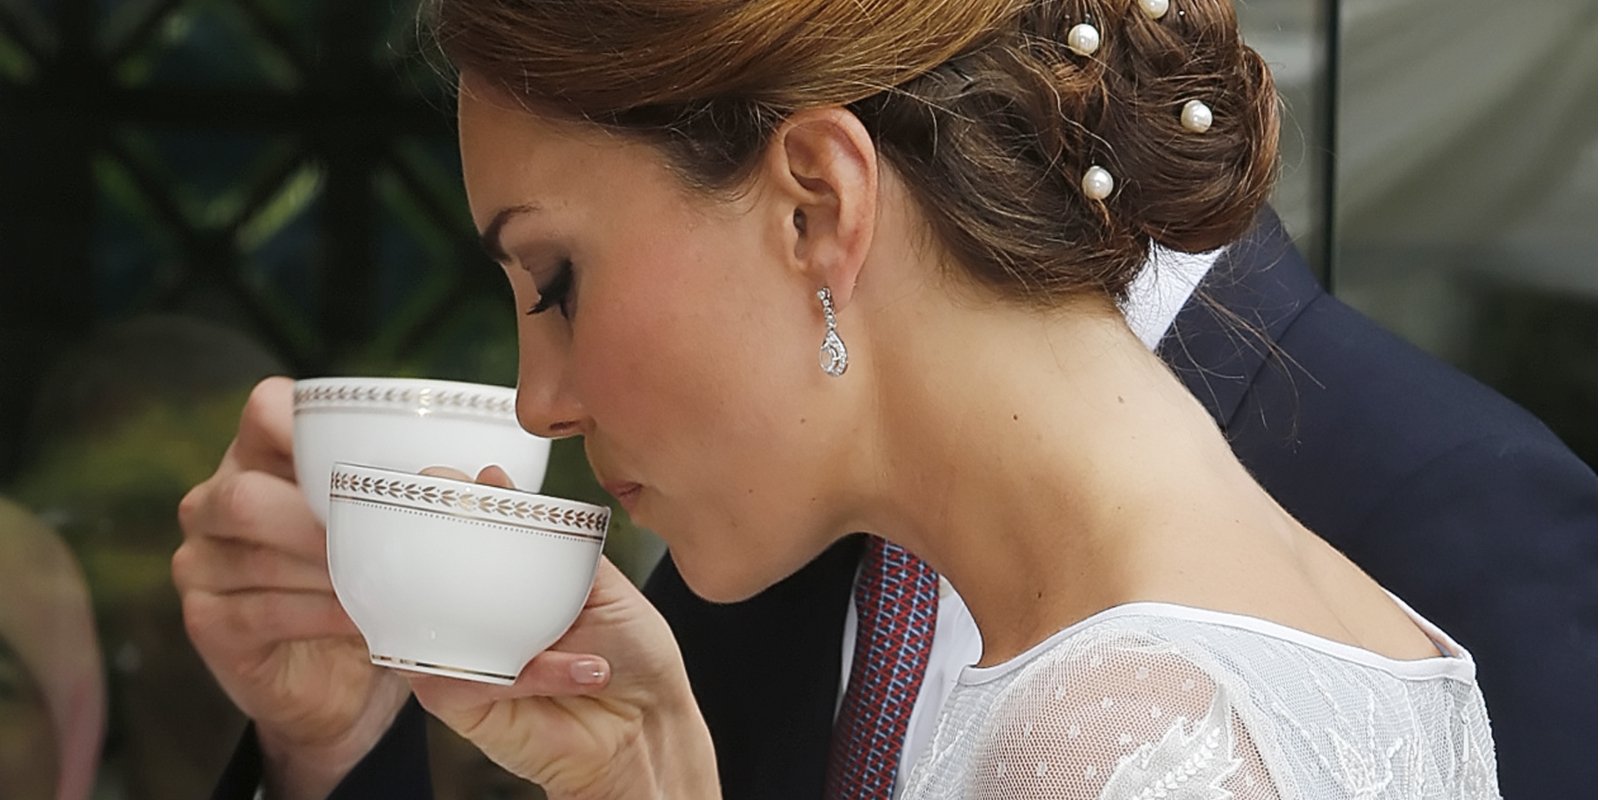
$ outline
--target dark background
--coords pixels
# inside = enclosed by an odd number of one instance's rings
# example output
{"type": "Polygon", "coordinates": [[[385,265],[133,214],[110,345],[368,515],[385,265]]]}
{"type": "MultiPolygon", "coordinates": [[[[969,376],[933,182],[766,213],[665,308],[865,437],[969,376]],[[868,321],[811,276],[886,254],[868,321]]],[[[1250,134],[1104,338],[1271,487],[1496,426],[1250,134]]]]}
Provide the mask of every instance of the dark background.
{"type": "MultiPolygon", "coordinates": [[[[187,646],[166,568],[179,537],[172,512],[184,489],[207,476],[228,441],[243,391],[264,374],[405,374],[509,384],[515,381],[514,319],[501,275],[477,252],[459,181],[448,82],[414,43],[415,0],[0,0],[0,490],[58,529],[83,564],[105,656],[112,711],[99,797],[166,798],[201,796],[242,725],[187,646]]],[[[1258,0],[1239,11],[1248,36],[1273,64],[1286,99],[1285,178],[1275,203],[1325,281],[1345,299],[1533,410],[1593,466],[1596,410],[1594,9],[1548,2],[1485,3],[1477,21],[1457,2],[1397,0],[1382,6],[1394,21],[1373,20],[1375,4],[1321,0],[1258,0]],[[1393,106],[1396,88],[1432,73],[1469,81],[1472,69],[1541,65],[1545,48],[1577,60],[1588,73],[1556,83],[1547,67],[1530,71],[1523,105],[1502,107],[1494,86],[1441,100],[1424,91],[1393,106]],[[1522,27],[1555,19],[1545,32],[1486,55],[1499,7],[1515,8],[1522,27]],[[1564,186],[1560,209],[1582,222],[1548,234],[1526,220],[1554,185],[1564,186]],[[1404,40],[1444,15],[1465,32],[1450,47],[1405,49],[1404,40]],[[1401,164],[1408,172],[1394,185],[1376,180],[1368,163],[1401,164]],[[1484,168],[1487,158],[1531,179],[1519,183],[1484,168]],[[1443,124],[1470,131],[1475,138],[1429,138],[1443,124]],[[1370,66],[1392,51],[1400,66],[1374,73],[1370,66]]],[[[533,797],[457,740],[438,734],[434,754],[441,799],[533,797]]],[[[599,500],[580,453],[569,444],[557,447],[547,489],[599,500]]],[[[659,545],[624,522],[607,551],[637,578],[659,553],[659,545]]]]}

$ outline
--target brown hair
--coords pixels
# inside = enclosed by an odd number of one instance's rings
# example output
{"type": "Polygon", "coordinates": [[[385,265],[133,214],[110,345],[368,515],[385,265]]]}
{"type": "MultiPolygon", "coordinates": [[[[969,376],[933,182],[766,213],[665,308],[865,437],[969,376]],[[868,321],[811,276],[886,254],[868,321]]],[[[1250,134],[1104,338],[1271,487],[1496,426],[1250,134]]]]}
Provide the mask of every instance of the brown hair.
{"type": "Polygon", "coordinates": [[[974,278],[1008,296],[1050,303],[1076,292],[1099,291],[1119,299],[1147,256],[1151,241],[1172,249],[1199,253],[1241,237],[1269,192],[1277,172],[1278,99],[1265,62],[1241,41],[1230,0],[1174,0],[1163,18],[1150,21],[1132,0],[434,0],[428,12],[434,39],[458,68],[475,72],[538,111],[622,130],[656,144],[691,185],[708,190],[730,189],[747,176],[775,129],[791,112],[810,107],[844,105],[861,119],[882,154],[914,195],[939,239],[974,278]],[[1090,165],[1102,165],[1116,178],[1116,190],[1102,202],[1086,199],[1078,184],[1090,165]],[[1103,42],[1091,57],[1074,54],[1065,45],[1068,30],[1082,21],[1096,26],[1103,42]],[[1191,98],[1209,104],[1216,121],[1204,135],[1183,130],[1179,110],[1191,98]]]}

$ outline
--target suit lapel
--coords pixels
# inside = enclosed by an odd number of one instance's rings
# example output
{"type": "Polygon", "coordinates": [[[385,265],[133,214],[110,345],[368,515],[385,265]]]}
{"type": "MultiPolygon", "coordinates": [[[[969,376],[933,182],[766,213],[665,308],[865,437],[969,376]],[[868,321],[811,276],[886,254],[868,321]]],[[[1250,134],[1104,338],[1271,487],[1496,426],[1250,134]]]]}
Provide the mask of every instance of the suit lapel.
{"type": "Polygon", "coordinates": [[[1157,352],[1226,432],[1257,374],[1267,361],[1277,341],[1303,309],[1323,291],[1275,214],[1264,208],[1250,233],[1220,256],[1160,342],[1157,352]]]}

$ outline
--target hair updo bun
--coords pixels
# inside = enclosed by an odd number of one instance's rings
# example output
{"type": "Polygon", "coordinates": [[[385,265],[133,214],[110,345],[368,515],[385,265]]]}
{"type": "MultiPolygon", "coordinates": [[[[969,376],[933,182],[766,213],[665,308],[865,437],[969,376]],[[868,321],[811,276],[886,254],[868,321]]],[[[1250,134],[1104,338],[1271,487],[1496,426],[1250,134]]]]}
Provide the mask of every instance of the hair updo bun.
{"type": "Polygon", "coordinates": [[[1278,160],[1278,100],[1269,69],[1260,55],[1242,43],[1231,0],[1174,0],[1163,17],[1149,20],[1135,1],[1049,3],[1066,18],[1042,19],[1043,30],[1069,28],[1081,19],[1102,26],[1102,44],[1091,61],[1071,55],[1055,69],[1068,125],[1082,124],[1080,138],[1066,141],[1068,152],[1108,166],[1124,188],[1112,207],[1158,244],[1177,250],[1200,253],[1235,241],[1244,233],[1275,182],[1278,160]],[[1181,121],[1183,108],[1192,100],[1206,104],[1214,121],[1202,133],[1187,130],[1181,121]]]}
{"type": "Polygon", "coordinates": [[[1214,249],[1241,237],[1270,191],[1277,172],[1278,101],[1269,71],[1260,56],[1242,43],[1230,0],[1171,0],[1166,13],[1152,20],[1138,0],[919,0],[915,2],[841,2],[826,0],[431,0],[433,37],[455,65],[485,77],[540,112],[586,120],[637,135],[659,146],[687,181],[707,190],[730,188],[747,175],[775,128],[796,109],[845,105],[863,121],[883,155],[915,196],[935,233],[971,277],[1009,297],[1049,304],[1074,292],[1099,291],[1120,299],[1154,243],[1190,253],[1214,249]],[[1180,113],[1191,99],[1208,105],[1214,121],[1203,134],[1184,128],[1180,113]],[[1101,200],[1084,195],[1084,174],[1096,165],[1110,173],[1115,188],[1101,200]],[[1081,23],[1094,27],[1100,44],[1087,56],[1068,48],[1069,32],[1081,23]]]}

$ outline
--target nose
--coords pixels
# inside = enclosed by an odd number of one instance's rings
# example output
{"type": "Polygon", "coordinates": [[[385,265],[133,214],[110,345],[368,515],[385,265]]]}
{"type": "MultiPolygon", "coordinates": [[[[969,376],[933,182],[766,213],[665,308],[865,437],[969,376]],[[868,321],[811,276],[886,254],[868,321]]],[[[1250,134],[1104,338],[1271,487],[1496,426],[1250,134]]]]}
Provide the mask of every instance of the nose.
{"type": "MultiPolygon", "coordinates": [[[[539,437],[562,438],[585,434],[589,428],[589,417],[573,387],[573,332],[565,319],[550,312],[542,315],[522,315],[517,321],[517,422],[523,430],[539,437]]],[[[516,298],[525,307],[528,298],[516,298]]]]}
{"type": "Polygon", "coordinates": [[[547,438],[577,437],[588,428],[586,412],[571,388],[571,347],[565,335],[549,329],[555,326],[520,325],[517,346],[517,421],[525,432],[547,438]]]}
{"type": "Polygon", "coordinates": [[[525,373],[519,380],[516,401],[516,415],[521,428],[540,437],[556,439],[580,435],[585,431],[583,408],[570,394],[562,389],[558,381],[550,381],[541,377],[530,380],[525,373]]]}
{"type": "Polygon", "coordinates": [[[587,416],[582,404],[571,389],[568,371],[570,361],[566,357],[566,347],[531,347],[527,337],[523,337],[519,351],[519,376],[516,400],[516,416],[521,427],[531,433],[548,438],[563,438],[580,435],[587,429],[587,416]]]}

